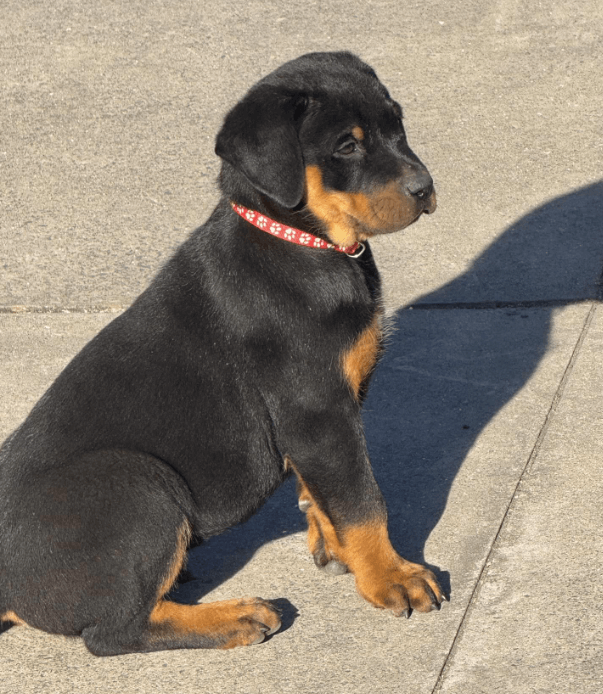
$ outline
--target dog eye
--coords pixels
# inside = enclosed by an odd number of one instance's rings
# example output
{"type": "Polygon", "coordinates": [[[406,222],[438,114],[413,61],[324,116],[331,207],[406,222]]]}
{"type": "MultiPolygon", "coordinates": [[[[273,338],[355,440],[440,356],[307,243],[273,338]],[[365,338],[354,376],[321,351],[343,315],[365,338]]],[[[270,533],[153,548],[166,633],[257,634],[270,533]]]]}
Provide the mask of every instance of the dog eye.
{"type": "Polygon", "coordinates": [[[359,150],[358,146],[355,140],[346,140],[337,150],[337,154],[347,156],[353,154],[359,150]]]}

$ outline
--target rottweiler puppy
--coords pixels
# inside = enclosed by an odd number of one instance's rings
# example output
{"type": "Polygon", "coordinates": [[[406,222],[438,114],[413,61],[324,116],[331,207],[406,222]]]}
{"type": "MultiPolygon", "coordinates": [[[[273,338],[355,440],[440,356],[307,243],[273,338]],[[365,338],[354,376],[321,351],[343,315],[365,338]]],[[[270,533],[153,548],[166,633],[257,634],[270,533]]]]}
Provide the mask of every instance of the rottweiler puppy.
{"type": "Polygon", "coordinates": [[[93,655],[109,655],[177,648],[226,648],[257,643],[280,628],[279,612],[270,602],[257,598],[191,605],[176,604],[167,597],[184,564],[188,547],[249,518],[289,474],[297,476],[300,506],[307,516],[309,549],[318,565],[353,573],[359,593],[372,604],[401,615],[438,608],[445,597],[432,572],[399,556],[388,539],[386,509],[370,465],[361,418],[361,404],[383,343],[379,278],[368,239],[404,228],[436,208],[432,177],[407,144],[401,110],[371,68],[349,52],[311,54],[290,61],[263,79],[227,114],[215,150],[221,158],[221,199],[206,223],[191,234],[135,303],[100,332],[65,368],[19,428],[5,442],[0,453],[0,619],[57,634],[80,635],[93,655]]]}

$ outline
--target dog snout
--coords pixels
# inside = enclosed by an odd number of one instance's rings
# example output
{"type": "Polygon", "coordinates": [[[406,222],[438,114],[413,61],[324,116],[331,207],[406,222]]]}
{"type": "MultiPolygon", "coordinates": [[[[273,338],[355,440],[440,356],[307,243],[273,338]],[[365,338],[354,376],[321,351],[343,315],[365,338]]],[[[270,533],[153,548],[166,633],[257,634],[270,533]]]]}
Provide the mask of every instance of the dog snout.
{"type": "Polygon", "coordinates": [[[433,180],[426,168],[413,171],[407,178],[406,176],[405,185],[406,189],[410,195],[420,200],[427,199],[431,196],[434,191],[433,180]]]}
{"type": "Polygon", "coordinates": [[[427,169],[423,165],[412,169],[405,174],[403,178],[403,186],[407,195],[416,202],[417,206],[424,212],[429,214],[435,211],[436,207],[436,199],[433,180],[427,169]]]}

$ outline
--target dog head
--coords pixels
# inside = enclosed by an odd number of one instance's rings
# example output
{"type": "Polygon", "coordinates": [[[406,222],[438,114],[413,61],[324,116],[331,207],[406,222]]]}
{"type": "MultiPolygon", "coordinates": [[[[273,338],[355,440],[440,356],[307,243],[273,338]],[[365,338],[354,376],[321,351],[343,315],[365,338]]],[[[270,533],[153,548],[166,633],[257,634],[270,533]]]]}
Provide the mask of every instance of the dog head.
{"type": "Polygon", "coordinates": [[[308,217],[337,245],[348,246],[378,234],[393,232],[412,224],[423,212],[432,213],[436,206],[433,182],[426,168],[409,147],[402,122],[402,108],[391,97],[370,67],[350,53],[313,53],[288,62],[256,84],[227,115],[216,142],[216,153],[254,189],[287,212],[294,210],[308,217]]]}

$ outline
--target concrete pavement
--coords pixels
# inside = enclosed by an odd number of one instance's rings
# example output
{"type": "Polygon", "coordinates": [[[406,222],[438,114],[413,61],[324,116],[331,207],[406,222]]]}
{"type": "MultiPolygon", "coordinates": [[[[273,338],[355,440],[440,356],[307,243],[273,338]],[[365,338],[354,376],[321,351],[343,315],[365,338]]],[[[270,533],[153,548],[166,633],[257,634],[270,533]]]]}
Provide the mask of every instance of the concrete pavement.
{"type": "Polygon", "coordinates": [[[189,567],[197,579],[181,589],[181,598],[209,600],[252,595],[278,600],[284,612],[284,629],[263,645],[227,652],[183,651],[95,660],[79,642],[19,627],[0,634],[0,692],[148,692],[436,693],[598,693],[603,690],[603,639],[597,583],[603,569],[601,418],[603,316],[600,298],[603,257],[602,8],[595,0],[478,3],[309,1],[228,3],[98,2],[7,0],[0,10],[0,439],[12,431],[76,350],[132,300],[190,229],[204,221],[216,201],[214,140],[222,115],[255,80],[287,59],[312,50],[351,49],[365,59],[404,106],[410,142],[437,180],[439,210],[406,231],[375,242],[395,332],[371,389],[364,417],[374,469],[388,502],[392,539],[403,555],[432,565],[453,597],[440,613],[400,620],[374,610],[356,595],[351,576],[331,577],[318,573],[306,551],[304,525],[291,484],[284,485],[254,519],[192,552],[189,567]]]}

